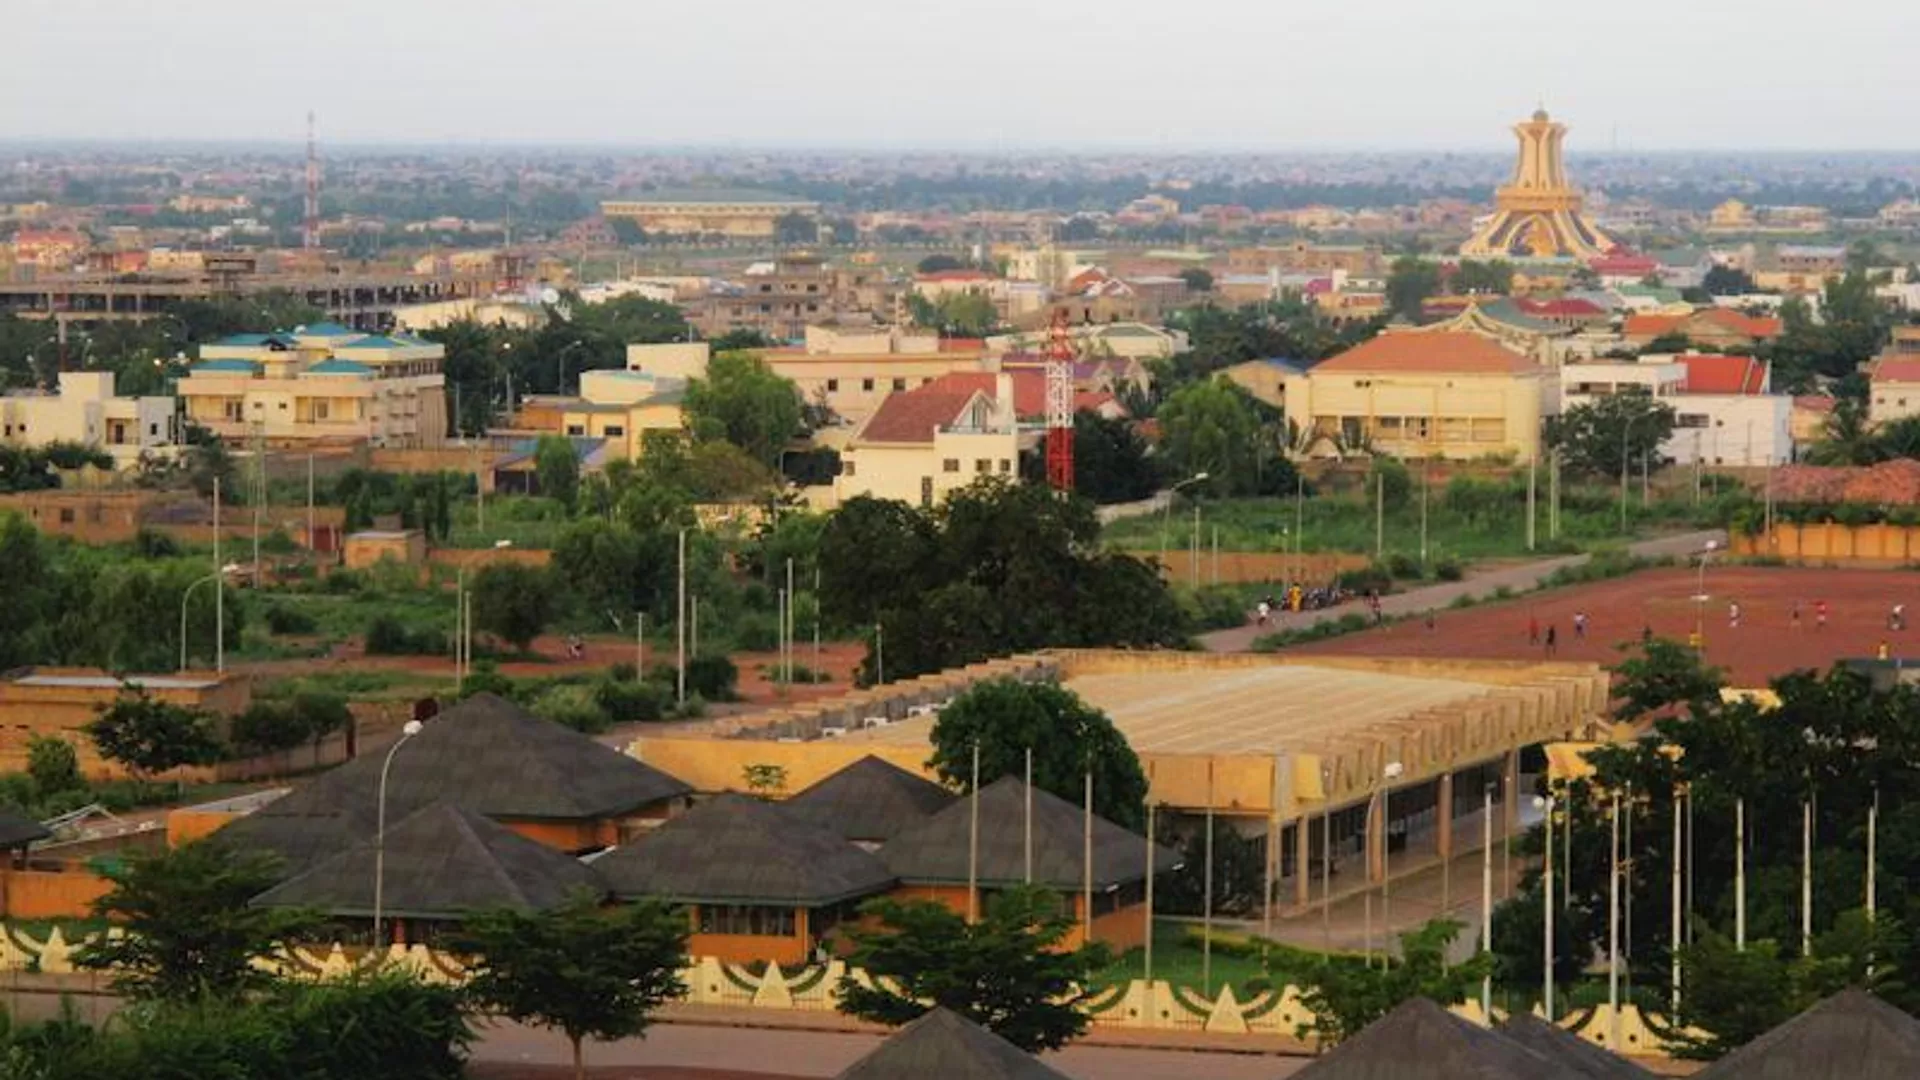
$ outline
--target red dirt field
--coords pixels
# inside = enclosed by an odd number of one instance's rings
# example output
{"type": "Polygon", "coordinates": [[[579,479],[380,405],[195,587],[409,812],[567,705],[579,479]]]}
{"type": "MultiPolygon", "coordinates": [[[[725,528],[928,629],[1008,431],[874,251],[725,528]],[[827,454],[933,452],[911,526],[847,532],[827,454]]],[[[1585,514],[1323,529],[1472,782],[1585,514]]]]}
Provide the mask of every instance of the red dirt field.
{"type": "MultiPolygon", "coordinates": [[[[1758,686],[1779,675],[1801,668],[1825,669],[1841,658],[1870,658],[1884,639],[1894,659],[1920,660],[1920,572],[1710,565],[1706,571],[1705,640],[1707,661],[1727,669],[1733,686],[1758,686]],[[1887,630],[1888,613],[1894,603],[1906,603],[1909,630],[1887,630]],[[1826,600],[1830,614],[1825,629],[1817,627],[1816,602],[1826,600]],[[1800,629],[1791,627],[1790,610],[1795,599],[1803,606],[1800,629]],[[1735,602],[1742,608],[1739,627],[1729,626],[1729,606],[1735,602]]],[[[1512,659],[1544,659],[1544,645],[1529,645],[1528,620],[1537,618],[1543,639],[1549,626],[1557,629],[1557,659],[1615,663],[1621,655],[1616,646],[1637,641],[1646,626],[1656,635],[1684,642],[1693,631],[1699,606],[1694,602],[1697,570],[1673,568],[1537,594],[1463,610],[1437,609],[1432,632],[1417,617],[1382,628],[1287,648],[1287,652],[1305,655],[1362,655],[1512,659]],[[1586,640],[1575,638],[1573,615],[1584,610],[1589,619],[1586,640]]]]}
{"type": "MultiPolygon", "coordinates": [[[[781,1074],[667,1066],[590,1066],[585,1070],[589,1080],[808,1080],[804,1077],[781,1074]]],[[[467,1066],[466,1075],[470,1080],[572,1080],[574,1072],[570,1065],[539,1065],[504,1063],[475,1063],[467,1066]]]]}

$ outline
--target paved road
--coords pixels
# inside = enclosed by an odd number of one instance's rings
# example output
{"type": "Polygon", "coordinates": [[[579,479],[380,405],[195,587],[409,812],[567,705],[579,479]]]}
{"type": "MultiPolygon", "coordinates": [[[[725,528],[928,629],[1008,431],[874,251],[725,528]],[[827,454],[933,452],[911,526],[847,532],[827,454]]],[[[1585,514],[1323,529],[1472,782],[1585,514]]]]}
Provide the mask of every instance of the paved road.
{"type": "MultiPolygon", "coordinates": [[[[591,1045],[586,1060],[594,1066],[693,1066],[719,1070],[741,1070],[801,1077],[832,1077],[880,1043],[880,1036],[866,1034],[665,1024],[652,1027],[645,1039],[591,1045]]],[[[1049,1065],[1078,1080],[1278,1080],[1303,1068],[1309,1059],[1266,1055],[1155,1050],[1078,1045],[1044,1058],[1049,1065]]],[[[571,1061],[567,1042],[554,1033],[513,1024],[489,1026],[472,1052],[476,1061],[560,1065],[571,1061]]]]}
{"type": "MultiPolygon", "coordinates": [[[[1460,582],[1439,583],[1389,595],[1382,599],[1382,612],[1389,617],[1418,615],[1430,610],[1443,610],[1463,595],[1484,599],[1503,586],[1517,593],[1535,588],[1557,569],[1585,564],[1592,556],[1582,554],[1551,558],[1472,573],[1460,582]]],[[[1285,629],[1303,629],[1355,612],[1365,614],[1365,605],[1350,605],[1331,609],[1277,615],[1270,627],[1243,626],[1202,635],[1200,641],[1205,649],[1216,652],[1249,652],[1257,637],[1285,629]]],[[[1700,551],[1709,540],[1725,545],[1726,535],[1721,529],[1673,535],[1634,543],[1628,549],[1632,555],[1647,557],[1673,557],[1700,551]]]]}

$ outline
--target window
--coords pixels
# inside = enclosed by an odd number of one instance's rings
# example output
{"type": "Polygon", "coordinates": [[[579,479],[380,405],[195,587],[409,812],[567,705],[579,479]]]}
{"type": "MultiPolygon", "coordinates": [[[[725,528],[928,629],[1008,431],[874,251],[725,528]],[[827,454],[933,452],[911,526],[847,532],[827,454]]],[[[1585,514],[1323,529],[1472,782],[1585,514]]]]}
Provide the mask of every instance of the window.
{"type": "Polygon", "coordinates": [[[850,458],[842,457],[841,462],[840,475],[852,477],[856,475],[856,462],[850,458]]]}
{"type": "Polygon", "coordinates": [[[69,507],[63,507],[59,509],[59,522],[64,525],[69,525],[74,523],[75,519],[75,513],[73,509],[69,507]]]}
{"type": "Polygon", "coordinates": [[[223,403],[223,415],[226,420],[237,421],[243,419],[243,403],[238,400],[228,400],[223,403]]]}
{"type": "Polygon", "coordinates": [[[1012,467],[1012,463],[1010,459],[1000,459],[999,464],[999,472],[1003,474],[1007,474],[1011,473],[1012,467]]]}
{"type": "Polygon", "coordinates": [[[604,429],[603,433],[605,437],[615,438],[624,436],[624,427],[621,425],[607,425],[604,429]]]}
{"type": "Polygon", "coordinates": [[[313,402],[312,420],[317,421],[324,421],[329,419],[330,411],[328,402],[323,400],[317,400],[313,402]]]}
{"type": "Polygon", "coordinates": [[[277,409],[284,412],[287,408],[287,403],[283,401],[277,404],[277,409]]]}
{"type": "Polygon", "coordinates": [[[947,473],[958,473],[960,470],[960,463],[958,459],[943,459],[943,471],[947,473]]]}
{"type": "Polygon", "coordinates": [[[906,380],[903,378],[894,378],[891,383],[892,390],[897,392],[906,390],[906,380]]]}
{"type": "Polygon", "coordinates": [[[839,380],[836,378],[826,380],[826,388],[827,392],[832,393],[838,392],[839,388],[839,380]]]}
{"type": "Polygon", "coordinates": [[[582,425],[572,424],[567,424],[565,433],[569,436],[585,436],[585,430],[582,425]]]}
{"type": "Polygon", "coordinates": [[[1676,418],[1676,428],[1704,428],[1708,426],[1708,417],[1704,414],[1679,413],[1676,418]]]}
{"type": "Polygon", "coordinates": [[[921,480],[921,496],[920,500],[923,507],[931,507],[933,503],[933,479],[929,476],[923,476],[921,480]]]}
{"type": "Polygon", "coordinates": [[[985,474],[991,472],[992,468],[992,463],[991,459],[976,459],[975,464],[975,470],[976,474],[985,474]]]}
{"type": "Polygon", "coordinates": [[[148,424],[148,435],[151,437],[158,437],[160,433],[158,424],[148,424]]]}
{"type": "Polygon", "coordinates": [[[866,392],[872,392],[875,388],[875,380],[871,378],[862,379],[862,390],[866,392]]]}
{"type": "Polygon", "coordinates": [[[698,927],[700,933],[767,936],[792,936],[795,932],[794,910],[789,908],[749,905],[713,905],[701,904],[698,909],[698,927]]]}

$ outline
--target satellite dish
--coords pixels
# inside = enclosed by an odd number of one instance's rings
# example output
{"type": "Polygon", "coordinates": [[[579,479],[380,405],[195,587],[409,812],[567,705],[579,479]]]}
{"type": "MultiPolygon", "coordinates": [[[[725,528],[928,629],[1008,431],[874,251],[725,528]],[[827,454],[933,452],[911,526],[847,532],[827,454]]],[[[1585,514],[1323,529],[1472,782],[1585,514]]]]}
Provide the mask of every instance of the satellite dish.
{"type": "Polygon", "coordinates": [[[543,303],[550,306],[558,303],[560,299],[560,293],[551,286],[542,290],[540,296],[543,303]]]}

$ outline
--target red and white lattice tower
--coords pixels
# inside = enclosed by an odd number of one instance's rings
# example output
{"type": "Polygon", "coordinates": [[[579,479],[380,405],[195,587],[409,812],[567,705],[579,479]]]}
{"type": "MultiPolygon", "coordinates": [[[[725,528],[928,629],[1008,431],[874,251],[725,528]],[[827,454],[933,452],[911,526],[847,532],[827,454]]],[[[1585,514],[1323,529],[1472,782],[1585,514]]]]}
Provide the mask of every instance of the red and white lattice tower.
{"type": "Polygon", "coordinates": [[[320,172],[315,129],[315,115],[311,110],[308,115],[307,147],[303,236],[303,247],[310,250],[320,248],[319,224],[320,212],[319,194],[320,172]]]}
{"type": "Polygon", "coordinates": [[[1046,465],[1048,482],[1057,491],[1071,491],[1074,486],[1074,398],[1073,369],[1075,357],[1066,311],[1056,310],[1051,326],[1045,366],[1046,387],[1046,465]]]}

